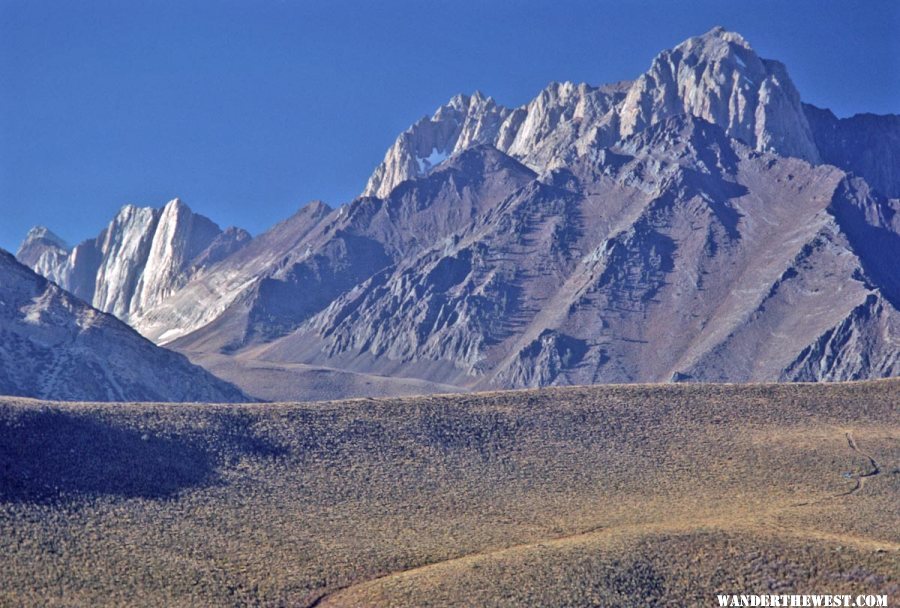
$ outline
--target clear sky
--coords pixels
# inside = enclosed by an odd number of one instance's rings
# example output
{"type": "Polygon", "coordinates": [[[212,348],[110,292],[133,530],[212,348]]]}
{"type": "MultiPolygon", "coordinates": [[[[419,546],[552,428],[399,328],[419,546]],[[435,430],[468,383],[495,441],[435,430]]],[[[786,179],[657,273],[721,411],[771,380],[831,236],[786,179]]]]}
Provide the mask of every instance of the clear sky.
{"type": "Polygon", "coordinates": [[[597,83],[633,78],[646,69],[655,53],[719,24],[743,34],[762,56],[785,62],[804,99],[845,116],[859,112],[900,113],[900,1],[706,1],[438,1],[106,0],[0,0],[0,247],[15,249],[30,225],[45,224],[72,243],[97,234],[123,203],[158,206],[176,196],[223,226],[237,224],[256,234],[316,197],[336,206],[353,199],[398,133],[457,93],[480,90],[506,105],[524,104],[551,80],[597,83]]]}

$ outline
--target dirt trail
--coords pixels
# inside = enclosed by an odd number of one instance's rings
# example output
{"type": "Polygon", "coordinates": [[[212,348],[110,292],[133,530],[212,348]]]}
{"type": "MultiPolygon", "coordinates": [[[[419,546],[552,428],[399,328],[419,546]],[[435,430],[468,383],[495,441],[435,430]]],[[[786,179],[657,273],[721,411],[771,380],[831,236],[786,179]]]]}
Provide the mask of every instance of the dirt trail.
{"type": "Polygon", "coordinates": [[[867,479],[881,474],[881,468],[878,462],[869,454],[860,450],[852,435],[848,430],[845,434],[849,447],[855,452],[868,459],[872,468],[869,472],[858,475],[851,475],[855,482],[854,487],[847,491],[836,495],[836,497],[852,495],[859,491],[864,485],[867,479]]]}
{"type": "MultiPolygon", "coordinates": [[[[758,512],[745,521],[737,521],[729,517],[710,517],[682,521],[630,524],[611,526],[594,526],[572,534],[538,540],[506,547],[490,548],[457,557],[387,573],[368,579],[361,580],[322,592],[306,608],[333,606],[332,601],[340,602],[342,594],[354,588],[374,584],[393,577],[408,577],[439,568],[507,555],[540,547],[547,548],[559,547],[593,538],[674,533],[691,533],[714,530],[735,533],[759,533],[762,529],[759,525],[771,520],[772,516],[793,506],[786,503],[758,512]]],[[[840,543],[875,550],[900,551],[900,544],[887,541],[861,538],[850,535],[827,534],[812,530],[790,526],[778,529],[778,535],[840,543]]]]}
{"type": "Polygon", "coordinates": [[[871,470],[865,473],[857,475],[850,473],[846,473],[845,477],[854,481],[854,486],[847,491],[813,500],[796,503],[790,506],[797,507],[804,507],[818,504],[831,499],[853,495],[862,489],[867,479],[879,475],[882,471],[881,465],[869,454],[860,450],[851,432],[845,430],[844,434],[848,445],[850,449],[867,459],[871,465],[871,470]]]}
{"type": "MultiPolygon", "coordinates": [[[[640,530],[644,532],[683,532],[696,530],[705,526],[716,528],[737,530],[742,529],[740,525],[735,526],[733,521],[728,525],[717,518],[709,518],[701,521],[650,524],[648,523],[609,527],[600,525],[591,527],[575,533],[512,546],[489,549],[429,564],[425,564],[405,570],[390,572],[369,579],[357,581],[344,586],[321,592],[307,608],[330,605],[329,600],[352,587],[368,584],[399,575],[406,576],[425,570],[447,565],[456,562],[461,562],[509,553],[542,545],[556,545],[579,540],[593,535],[623,533],[640,530]]],[[[868,460],[871,466],[871,471],[852,476],[856,484],[850,490],[814,501],[776,506],[757,514],[753,519],[759,523],[775,513],[794,507],[811,505],[834,498],[855,494],[863,487],[867,479],[879,475],[882,471],[881,466],[875,458],[860,449],[851,432],[847,431],[844,434],[851,450],[859,454],[868,460]]],[[[844,535],[822,535],[809,530],[790,529],[790,534],[794,536],[814,538],[863,546],[870,548],[883,548],[888,547],[892,550],[900,550],[900,545],[883,541],[874,541],[866,539],[859,539],[844,535]]]]}
{"type": "Polygon", "coordinates": [[[307,604],[304,608],[315,608],[321,605],[329,598],[352,587],[371,583],[398,575],[406,575],[437,566],[474,559],[491,555],[512,552],[537,546],[562,542],[595,534],[611,528],[597,524],[573,534],[560,536],[498,548],[489,548],[456,557],[425,564],[402,570],[387,572],[383,574],[354,582],[323,592],[316,596],[311,603],[307,604]]]}

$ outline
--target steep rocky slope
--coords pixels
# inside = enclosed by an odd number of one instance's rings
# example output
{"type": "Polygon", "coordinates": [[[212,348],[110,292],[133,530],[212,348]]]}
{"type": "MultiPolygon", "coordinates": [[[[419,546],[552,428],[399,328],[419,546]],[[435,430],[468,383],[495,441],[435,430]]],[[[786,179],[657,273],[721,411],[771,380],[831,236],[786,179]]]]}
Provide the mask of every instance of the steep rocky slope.
{"type": "Polygon", "coordinates": [[[128,400],[231,402],[248,400],[239,390],[187,361],[184,356],[156,346],[116,319],[89,306],[17,262],[10,253],[0,250],[0,394],[61,400],[124,401],[128,400]]]}
{"type": "MultiPolygon", "coordinates": [[[[844,379],[898,374],[896,289],[887,260],[900,244],[900,233],[894,223],[895,201],[885,200],[836,168],[754,151],[703,120],[682,115],[657,124],[546,177],[526,183],[464,228],[416,256],[401,260],[345,294],[289,336],[273,342],[258,356],[279,360],[297,360],[389,374],[412,370],[432,380],[470,386],[538,386],[546,384],[685,380],[844,379]],[[855,341],[840,367],[823,362],[824,352],[811,346],[874,297],[879,316],[856,320],[854,327],[869,338],[855,341]],[[813,358],[819,372],[798,361],[813,358]],[[878,365],[864,361],[883,352],[878,365]],[[862,328],[876,322],[884,331],[862,328]],[[883,239],[872,248],[876,233],[883,239]]],[[[500,153],[491,148],[476,148],[463,153],[428,177],[397,190],[435,187],[471,156],[500,153]]]]}
{"type": "Polygon", "coordinates": [[[463,153],[435,178],[411,183],[392,192],[386,200],[368,196],[332,212],[320,203],[312,203],[283,224],[256,238],[245,250],[225,260],[170,300],[174,309],[167,306],[137,322],[137,327],[151,336],[186,350],[221,348],[231,351],[266,342],[290,332],[331,304],[337,298],[379,272],[464,228],[518,187],[535,178],[534,173],[516,161],[490,148],[481,152],[463,153]],[[201,328],[184,312],[197,304],[192,294],[228,292],[219,303],[220,311],[210,324],[201,328]],[[228,289],[215,286],[224,279],[228,289]]]}
{"type": "MultiPolygon", "coordinates": [[[[290,300],[290,288],[282,289],[277,288],[291,280],[281,281],[277,277],[290,276],[291,269],[308,261],[312,252],[312,246],[304,243],[333,212],[322,202],[314,202],[305,206],[291,217],[249,242],[245,248],[213,265],[201,276],[197,277],[159,306],[147,312],[135,321],[135,326],[146,335],[159,342],[170,342],[188,334],[193,334],[194,345],[204,351],[232,350],[244,344],[252,335],[251,316],[272,318],[265,311],[277,311],[281,305],[286,308],[304,305],[290,300]]],[[[257,322],[256,327],[263,333],[278,331],[257,322]]],[[[314,291],[302,293],[310,299],[319,297],[314,291]]],[[[302,292],[302,284],[295,283],[293,292],[302,292]]],[[[319,255],[311,264],[322,260],[327,256],[319,255]]]]}

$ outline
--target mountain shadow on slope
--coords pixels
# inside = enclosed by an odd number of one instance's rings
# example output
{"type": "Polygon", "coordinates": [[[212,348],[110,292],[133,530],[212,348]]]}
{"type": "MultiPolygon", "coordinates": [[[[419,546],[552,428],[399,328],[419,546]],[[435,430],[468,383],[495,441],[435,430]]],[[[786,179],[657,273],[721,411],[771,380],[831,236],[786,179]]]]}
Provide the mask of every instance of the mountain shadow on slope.
{"type": "Polygon", "coordinates": [[[31,503],[42,504],[100,497],[135,498],[162,500],[173,498],[185,491],[222,483],[220,475],[222,466],[234,464],[242,458],[272,460],[287,453],[284,448],[254,433],[248,418],[229,414],[217,416],[211,432],[203,435],[162,435],[151,430],[121,427],[88,414],[79,415],[52,409],[32,409],[18,413],[0,412],[0,503],[31,503]]]}

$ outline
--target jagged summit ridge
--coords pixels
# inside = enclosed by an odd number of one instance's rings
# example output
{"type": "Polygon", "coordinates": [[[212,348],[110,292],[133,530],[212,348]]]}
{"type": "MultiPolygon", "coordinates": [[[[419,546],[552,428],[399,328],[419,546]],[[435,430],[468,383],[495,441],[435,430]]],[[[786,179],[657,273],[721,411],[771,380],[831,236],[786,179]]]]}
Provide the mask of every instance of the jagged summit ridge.
{"type": "Polygon", "coordinates": [[[44,226],[34,226],[27,234],[16,254],[16,258],[42,276],[59,283],[60,277],[59,272],[64,266],[70,251],[68,244],[60,237],[44,226]]]}
{"type": "Polygon", "coordinates": [[[453,153],[478,144],[495,142],[502,124],[512,111],[499,105],[491,98],[485,98],[479,91],[470,96],[458,95],[439,108],[431,118],[426,117],[421,119],[401,135],[387,153],[385,160],[375,171],[367,183],[363,196],[386,197],[395,186],[405,180],[422,175],[453,153]]]}
{"type": "Polygon", "coordinates": [[[695,116],[722,127],[728,135],[749,144],[759,151],[772,151],[784,156],[799,157],[813,163],[819,162],[820,158],[800,102],[800,96],[781,63],[760,58],[741,35],[718,27],[703,35],[690,39],[669,50],[661,52],[653,61],[650,70],[637,79],[622,104],[620,134],[626,136],[666,117],[683,113],[695,116]]]}
{"type": "Polygon", "coordinates": [[[21,245],[20,253],[30,245],[38,242],[53,246],[63,250],[68,251],[70,246],[60,237],[54,233],[49,228],[39,225],[30,229],[27,234],[25,239],[21,245]]]}
{"type": "Polygon", "coordinates": [[[596,87],[582,83],[551,83],[525,106],[510,110],[481,95],[455,97],[430,118],[420,120],[398,138],[368,182],[363,195],[384,197],[403,180],[420,176],[434,165],[421,163],[436,150],[439,160],[468,146],[487,143],[517,159],[539,173],[564,166],[593,149],[606,147],[670,116],[689,114],[720,126],[726,133],[760,151],[770,151],[816,163],[822,161],[798,93],[782,63],[760,58],[742,35],[717,27],[703,35],[692,38],[654,57],[649,70],[632,82],[596,87]]]}

